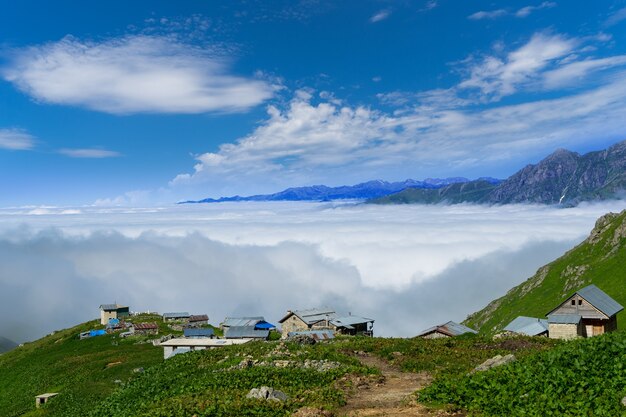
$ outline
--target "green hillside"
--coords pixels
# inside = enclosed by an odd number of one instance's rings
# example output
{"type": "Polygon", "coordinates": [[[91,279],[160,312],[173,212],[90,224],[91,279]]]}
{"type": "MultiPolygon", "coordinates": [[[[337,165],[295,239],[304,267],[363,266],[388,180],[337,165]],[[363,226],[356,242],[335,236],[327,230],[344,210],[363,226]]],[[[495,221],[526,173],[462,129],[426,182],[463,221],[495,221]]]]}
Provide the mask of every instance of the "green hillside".
{"type": "Polygon", "coordinates": [[[433,204],[442,203],[455,204],[465,202],[480,202],[492,191],[496,188],[496,185],[490,182],[482,180],[477,180],[464,183],[455,183],[436,189],[409,188],[394,194],[369,200],[367,202],[373,204],[433,204]]]}
{"type": "MultiPolygon", "coordinates": [[[[60,415],[59,416],[85,415],[94,404],[111,394],[119,385],[119,381],[126,381],[134,374],[133,370],[141,367],[146,368],[163,361],[163,349],[146,342],[148,336],[136,336],[125,339],[120,338],[116,335],[108,335],[79,340],[78,333],[92,329],[103,328],[97,320],[68,329],[58,331],[32,343],[26,343],[22,346],[0,356],[0,416],[7,417],[24,415],[33,416],[60,415]],[[50,406],[35,411],[35,395],[56,391],[62,394],[50,401],[50,406]]],[[[176,333],[163,324],[159,316],[134,316],[136,322],[155,321],[161,326],[160,334],[176,333]]]]}
{"type": "MultiPolygon", "coordinates": [[[[485,308],[469,316],[463,323],[488,335],[499,331],[518,315],[544,318],[547,313],[578,289],[593,283],[621,304],[626,306],[626,210],[619,214],[611,213],[600,218],[587,239],[558,259],[539,269],[535,275],[520,285],[512,289],[503,297],[492,302],[485,308]]],[[[623,312],[618,315],[618,325],[620,329],[626,328],[626,316],[623,312]]]]}

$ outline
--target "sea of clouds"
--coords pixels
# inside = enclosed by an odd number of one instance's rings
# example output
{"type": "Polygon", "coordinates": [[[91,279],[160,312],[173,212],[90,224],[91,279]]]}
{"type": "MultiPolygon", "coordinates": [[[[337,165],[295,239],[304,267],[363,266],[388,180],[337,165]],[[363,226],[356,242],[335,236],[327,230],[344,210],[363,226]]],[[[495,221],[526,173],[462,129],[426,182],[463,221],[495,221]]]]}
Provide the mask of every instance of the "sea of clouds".
{"type": "Polygon", "coordinates": [[[427,327],[450,320],[460,321],[535,273],[537,268],[558,257],[586,237],[600,215],[625,209],[626,202],[615,201],[562,209],[544,206],[516,205],[490,207],[475,205],[433,206],[375,206],[350,203],[230,203],[176,206],[163,208],[73,208],[33,207],[0,209],[0,314],[0,335],[22,342],[97,317],[99,304],[116,302],[129,305],[133,311],[185,311],[208,314],[215,325],[229,315],[262,315],[275,324],[287,310],[329,305],[341,313],[352,313],[376,319],[375,334],[386,336],[412,336],[427,327]]]}

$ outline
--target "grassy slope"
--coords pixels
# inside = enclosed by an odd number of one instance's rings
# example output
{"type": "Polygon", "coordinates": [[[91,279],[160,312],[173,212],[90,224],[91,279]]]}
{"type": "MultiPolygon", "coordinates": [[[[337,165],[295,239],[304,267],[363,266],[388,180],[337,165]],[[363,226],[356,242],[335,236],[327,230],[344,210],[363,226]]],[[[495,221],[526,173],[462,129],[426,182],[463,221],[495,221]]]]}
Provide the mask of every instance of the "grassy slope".
{"type": "MultiPolygon", "coordinates": [[[[162,361],[163,348],[155,347],[150,343],[136,343],[148,339],[142,336],[123,339],[110,335],[81,340],[77,338],[79,332],[102,327],[97,320],[68,329],[62,330],[0,356],[0,415],[4,417],[23,415],[41,416],[48,415],[84,415],[94,404],[107,396],[117,387],[116,380],[127,381],[133,374],[133,369],[140,367],[146,368],[162,361]],[[58,392],[62,394],[53,400],[45,410],[34,410],[34,396],[47,392],[58,392]]],[[[161,333],[177,333],[171,331],[159,320],[158,316],[135,317],[135,322],[148,321],[157,321],[161,328],[161,333]]]]}
{"type": "Polygon", "coordinates": [[[586,339],[580,339],[561,344],[550,350],[518,360],[508,365],[483,372],[452,378],[440,378],[420,393],[420,401],[442,404],[450,403],[483,416],[523,416],[532,417],[555,416],[595,416],[614,417],[626,415],[626,408],[620,403],[626,394],[626,332],[617,332],[586,339]]]}
{"type": "MultiPolygon", "coordinates": [[[[599,219],[589,238],[557,260],[539,269],[537,274],[522,284],[512,289],[503,297],[494,301],[482,310],[470,315],[464,323],[487,334],[491,334],[500,330],[516,317],[522,315],[542,318],[576,290],[593,283],[621,304],[626,306],[626,210],[618,215],[614,214],[606,215],[599,219]]],[[[626,316],[623,312],[618,315],[618,324],[620,329],[626,327],[626,316]]]]}

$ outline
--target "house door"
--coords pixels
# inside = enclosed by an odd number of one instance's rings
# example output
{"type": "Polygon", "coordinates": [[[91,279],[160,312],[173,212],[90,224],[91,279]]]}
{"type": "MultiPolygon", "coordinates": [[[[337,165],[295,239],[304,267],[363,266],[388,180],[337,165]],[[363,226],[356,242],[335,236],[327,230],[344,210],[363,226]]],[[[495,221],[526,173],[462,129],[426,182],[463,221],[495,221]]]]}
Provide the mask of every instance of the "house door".
{"type": "Polygon", "coordinates": [[[595,336],[604,334],[604,326],[600,324],[601,325],[595,325],[594,323],[593,328],[593,336],[595,336]]]}

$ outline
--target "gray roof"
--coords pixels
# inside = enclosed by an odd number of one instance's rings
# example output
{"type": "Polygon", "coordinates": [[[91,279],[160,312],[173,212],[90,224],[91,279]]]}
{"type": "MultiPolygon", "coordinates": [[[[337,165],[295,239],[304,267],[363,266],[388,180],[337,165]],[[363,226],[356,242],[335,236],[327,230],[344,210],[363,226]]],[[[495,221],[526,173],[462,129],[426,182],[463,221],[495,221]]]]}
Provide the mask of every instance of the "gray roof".
{"type": "Polygon", "coordinates": [[[504,329],[506,331],[531,336],[536,336],[548,331],[548,321],[544,319],[532,318],[534,317],[519,316],[507,325],[504,329]]]}
{"type": "Polygon", "coordinates": [[[450,336],[456,336],[467,333],[472,333],[477,334],[478,332],[468,327],[458,323],[451,321],[447,322],[447,323],[429,328],[421,332],[416,336],[422,336],[426,335],[430,333],[437,332],[450,336]]]}
{"type": "Polygon", "coordinates": [[[269,335],[269,330],[256,330],[254,326],[230,326],[225,331],[224,337],[228,339],[233,338],[259,338],[266,339],[269,335]]]}
{"type": "Polygon", "coordinates": [[[184,337],[209,337],[214,336],[214,329],[212,328],[185,328],[184,330],[183,328],[184,337]]]}
{"type": "Polygon", "coordinates": [[[162,315],[164,319],[170,319],[189,318],[190,316],[191,315],[187,312],[171,312],[167,313],[163,313],[163,315],[162,315]]]}
{"type": "Polygon", "coordinates": [[[342,327],[347,328],[351,330],[353,325],[368,323],[372,323],[375,321],[372,319],[356,316],[350,315],[348,316],[341,317],[330,320],[332,324],[338,327],[342,327]]]}
{"type": "Polygon", "coordinates": [[[603,313],[610,317],[616,314],[625,308],[622,306],[604,292],[594,285],[592,284],[575,292],[603,313]]]}
{"type": "Polygon", "coordinates": [[[311,325],[324,320],[329,320],[336,319],[337,316],[334,310],[328,307],[323,307],[314,309],[298,310],[290,311],[284,318],[279,321],[281,323],[287,319],[292,313],[299,317],[303,321],[308,325],[311,325]]]}
{"type": "Polygon", "coordinates": [[[124,308],[128,308],[127,306],[123,306],[116,304],[102,304],[101,306],[100,304],[100,309],[106,311],[113,311],[124,308]]]}
{"type": "Polygon", "coordinates": [[[257,316],[255,317],[226,317],[222,325],[223,327],[238,326],[253,326],[260,322],[265,320],[263,316],[257,316]]]}
{"type": "Polygon", "coordinates": [[[556,314],[552,315],[548,315],[548,322],[556,324],[577,324],[581,321],[582,317],[576,314],[556,314]]]}

